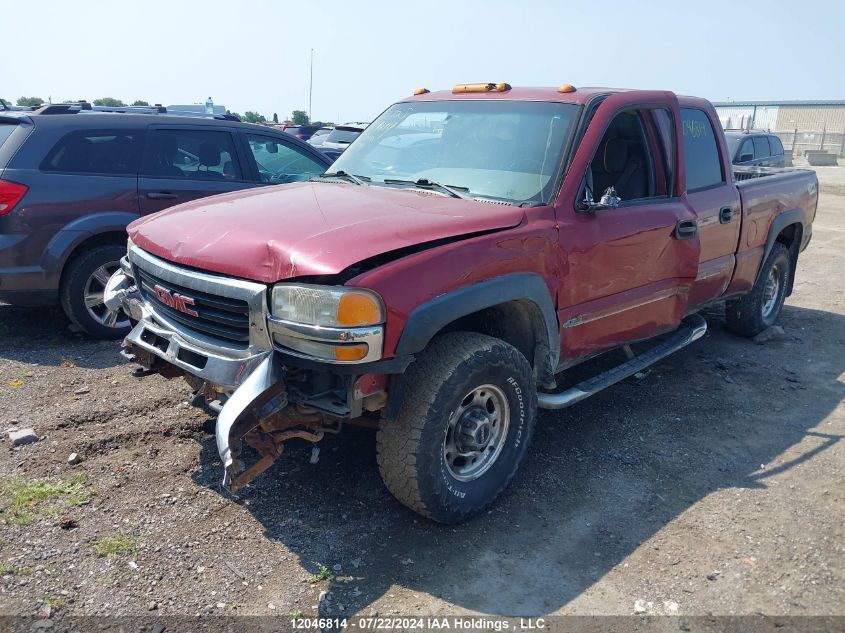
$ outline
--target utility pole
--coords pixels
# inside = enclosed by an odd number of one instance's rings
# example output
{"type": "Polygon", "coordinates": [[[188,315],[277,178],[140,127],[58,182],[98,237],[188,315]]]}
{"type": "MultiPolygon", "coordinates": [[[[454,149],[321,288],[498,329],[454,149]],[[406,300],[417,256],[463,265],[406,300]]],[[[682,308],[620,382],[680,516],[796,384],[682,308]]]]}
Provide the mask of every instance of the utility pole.
{"type": "Polygon", "coordinates": [[[313,80],[313,55],[314,51],[312,47],[310,58],[310,70],[309,93],[309,105],[308,114],[309,124],[311,123],[312,117],[312,102],[313,80]]]}

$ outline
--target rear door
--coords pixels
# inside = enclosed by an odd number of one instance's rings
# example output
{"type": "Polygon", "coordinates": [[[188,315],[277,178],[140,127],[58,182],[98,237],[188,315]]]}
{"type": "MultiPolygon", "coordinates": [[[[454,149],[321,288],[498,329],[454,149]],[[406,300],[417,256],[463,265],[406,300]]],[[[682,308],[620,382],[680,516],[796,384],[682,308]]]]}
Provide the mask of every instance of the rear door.
{"type": "Polygon", "coordinates": [[[142,214],[152,213],[180,203],[212,195],[239,190],[257,185],[250,177],[243,155],[239,153],[235,130],[195,126],[160,125],[151,127],[148,131],[138,182],[140,205],[142,214]]]}
{"type": "Polygon", "coordinates": [[[562,336],[562,357],[565,363],[635,340],[647,338],[676,327],[686,311],[688,291],[698,272],[699,246],[694,213],[680,195],[677,140],[681,134],[679,106],[674,93],[649,91],[612,94],[599,106],[576,151],[558,201],[560,246],[558,310],[562,336]],[[582,203],[589,181],[593,182],[595,200],[601,198],[604,187],[614,187],[622,200],[620,206],[589,212],[582,203]]]}
{"type": "MultiPolygon", "coordinates": [[[[721,129],[715,111],[711,108],[687,106],[680,108],[683,128],[682,138],[686,187],[686,201],[696,214],[701,253],[697,276],[689,298],[689,310],[693,310],[698,306],[723,294],[727,287],[733,274],[741,220],[741,205],[738,191],[733,182],[731,167],[722,135],[716,132],[721,129]]],[[[758,136],[752,138],[756,149],[758,136]]]]}

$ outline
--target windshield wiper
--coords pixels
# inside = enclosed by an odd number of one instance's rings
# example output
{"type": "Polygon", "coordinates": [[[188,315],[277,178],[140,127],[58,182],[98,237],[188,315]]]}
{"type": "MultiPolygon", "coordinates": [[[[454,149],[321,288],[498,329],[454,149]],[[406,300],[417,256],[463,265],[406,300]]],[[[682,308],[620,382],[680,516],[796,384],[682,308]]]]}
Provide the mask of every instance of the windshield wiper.
{"type": "MultiPolygon", "coordinates": [[[[366,184],[365,180],[360,177],[346,172],[342,170],[340,170],[332,173],[327,172],[320,175],[319,174],[319,178],[325,178],[332,177],[337,178],[346,179],[355,184],[360,185],[364,185],[366,184]]],[[[368,177],[366,180],[370,180],[368,177]]]]}
{"type": "Polygon", "coordinates": [[[425,178],[421,178],[415,181],[394,179],[385,179],[383,182],[388,185],[393,184],[411,185],[423,188],[428,188],[437,189],[447,193],[451,197],[470,200],[474,198],[458,190],[459,188],[469,193],[469,188],[465,187],[458,187],[446,185],[425,178]]]}

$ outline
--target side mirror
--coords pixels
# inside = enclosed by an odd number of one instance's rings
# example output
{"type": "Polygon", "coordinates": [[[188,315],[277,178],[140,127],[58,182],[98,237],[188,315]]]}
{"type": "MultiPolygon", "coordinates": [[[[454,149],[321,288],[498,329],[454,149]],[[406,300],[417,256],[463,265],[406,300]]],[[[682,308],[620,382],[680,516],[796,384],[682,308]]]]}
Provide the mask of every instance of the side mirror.
{"type": "Polygon", "coordinates": [[[613,209],[618,208],[622,200],[618,195],[614,187],[608,187],[602,195],[601,199],[597,202],[594,201],[591,189],[585,185],[585,195],[581,205],[580,210],[587,213],[593,213],[599,210],[606,209],[613,209]]]}

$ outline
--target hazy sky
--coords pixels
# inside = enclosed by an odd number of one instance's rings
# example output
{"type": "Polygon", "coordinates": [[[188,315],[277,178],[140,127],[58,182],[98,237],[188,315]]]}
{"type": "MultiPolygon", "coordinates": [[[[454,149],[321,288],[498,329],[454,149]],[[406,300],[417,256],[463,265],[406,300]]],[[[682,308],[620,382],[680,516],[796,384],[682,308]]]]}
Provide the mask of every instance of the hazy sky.
{"type": "Polygon", "coordinates": [[[23,95],[61,100],[110,96],[128,101],[139,99],[167,104],[204,101],[207,96],[235,111],[255,110],[269,117],[276,111],[282,120],[294,109],[308,109],[309,53],[314,48],[313,118],[336,121],[369,120],[394,101],[423,86],[435,91],[460,82],[503,81],[516,85],[582,85],[664,89],[715,99],[845,99],[845,61],[842,56],[845,30],[845,2],[838,1],[638,1],[594,0],[587,2],[468,0],[404,2],[276,1],[115,1],[1,0],[3,53],[0,57],[0,97],[13,100],[23,95]]]}

